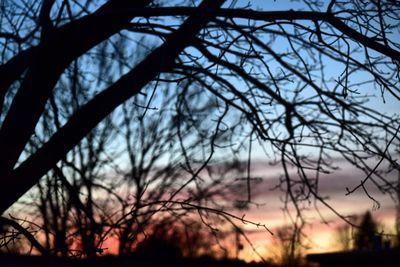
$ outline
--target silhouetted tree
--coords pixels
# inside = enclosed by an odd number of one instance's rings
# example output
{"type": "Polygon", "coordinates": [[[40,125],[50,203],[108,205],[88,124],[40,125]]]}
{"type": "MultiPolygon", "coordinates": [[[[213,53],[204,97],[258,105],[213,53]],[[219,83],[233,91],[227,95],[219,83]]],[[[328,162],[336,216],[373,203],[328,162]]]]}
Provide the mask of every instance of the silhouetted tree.
{"type": "Polygon", "coordinates": [[[291,226],[285,226],[278,229],[276,237],[279,248],[280,259],[279,259],[277,264],[285,267],[298,267],[303,265],[301,242],[300,238],[302,238],[300,234],[301,230],[291,226]]]}
{"type": "MultiPolygon", "coordinates": [[[[286,193],[286,211],[293,210],[297,227],[305,223],[300,211],[313,201],[322,203],[344,219],[319,191],[319,176],[336,170],[332,155],[345,159],[366,173],[362,182],[347,190],[347,195],[361,189],[375,202],[365,185],[370,182],[382,192],[396,195],[396,183],[382,174],[379,169],[389,165],[389,170],[399,169],[392,147],[399,143],[399,116],[372,108],[368,101],[372,87],[385,99],[400,100],[399,81],[400,46],[396,33],[399,27],[400,6],[397,1],[384,0],[380,1],[324,1],[304,0],[302,7],[276,11],[272,2],[258,10],[235,1],[212,0],[179,2],[142,0],[78,1],[43,0],[39,1],[1,1],[0,60],[0,180],[0,213],[4,212],[58,164],[101,122],[134,96],[147,96],[147,102],[135,116],[144,121],[152,105],[163,108],[157,100],[164,93],[175,97],[174,108],[178,138],[182,129],[209,141],[197,153],[185,154],[190,138],[182,143],[183,165],[196,187],[202,183],[198,172],[217,159],[229,159],[247,149],[251,151],[252,143],[257,141],[271,158],[281,164],[283,173],[279,187],[286,193]],[[86,96],[77,102],[72,102],[70,112],[58,114],[64,94],[86,96]],[[47,130],[40,125],[49,110],[60,115],[61,120],[53,119],[47,130]],[[208,118],[197,116],[211,105],[214,110],[208,118]],[[86,87],[75,86],[78,77],[86,83],[86,87]],[[40,145],[32,150],[31,142],[40,145]]],[[[251,173],[244,179],[250,182],[241,188],[248,194],[244,203],[251,203],[251,173]]],[[[194,208],[203,207],[186,201],[194,208]]],[[[172,126],[161,120],[164,128],[172,126]]]]}
{"type": "MultiPolygon", "coordinates": [[[[234,190],[244,182],[236,178],[243,175],[243,169],[239,165],[225,162],[212,165],[189,165],[192,156],[208,146],[210,139],[190,134],[190,128],[184,126],[168,108],[157,112],[149,110],[145,120],[131,115],[138,113],[147,102],[146,98],[135,97],[122,107],[118,120],[107,119],[94,129],[50,172],[45,176],[32,193],[30,198],[21,203],[30,210],[30,218],[25,219],[25,223],[34,228],[45,249],[56,255],[92,258],[102,253],[106,247],[102,243],[107,239],[113,239],[114,245],[119,247],[119,255],[129,254],[135,251],[143,238],[154,237],[169,242],[175,240],[186,257],[204,254],[212,254],[216,251],[211,248],[222,235],[214,233],[201,224],[196,222],[199,218],[198,214],[202,207],[214,208],[200,212],[204,222],[214,223],[208,213],[218,214],[219,210],[229,209],[239,196],[234,190]],[[169,235],[158,236],[160,229],[167,232],[180,227],[179,239],[169,235]],[[186,157],[189,170],[181,167],[182,157],[186,157]],[[124,160],[119,154],[126,155],[129,160],[124,160]],[[195,208],[185,204],[197,204],[195,208]]],[[[163,94],[161,102],[165,108],[176,104],[173,95],[163,94]]],[[[208,103],[206,108],[200,108],[200,117],[205,118],[213,114],[213,107],[208,103]]],[[[64,114],[70,109],[69,105],[59,106],[58,112],[64,114]]],[[[56,114],[50,111],[46,119],[53,120],[56,114]]],[[[44,130],[50,124],[48,120],[43,120],[44,130]]],[[[197,156],[199,162],[208,161],[197,156]]],[[[223,221],[215,223],[218,227],[222,225],[223,221]]],[[[39,145],[31,144],[32,150],[39,145]]],[[[195,124],[190,127],[200,127],[195,124]]],[[[215,136],[214,141],[220,138],[215,136]]]]}
{"type": "Polygon", "coordinates": [[[335,239],[336,243],[340,246],[341,250],[347,251],[351,250],[354,244],[353,239],[353,228],[350,224],[344,223],[336,228],[335,231],[335,239]]]}
{"type": "MultiPolygon", "coordinates": [[[[169,95],[162,93],[161,97],[156,95],[134,98],[124,105],[116,117],[121,118],[114,121],[110,117],[89,133],[52,171],[47,174],[28,200],[21,202],[29,209],[32,219],[26,219],[24,222],[45,235],[43,247],[52,254],[77,257],[84,256],[90,258],[102,253],[107,248],[102,244],[105,239],[114,238],[115,244],[119,244],[119,254],[129,254],[135,251],[143,236],[153,236],[152,232],[154,228],[160,228],[168,222],[170,229],[178,224],[185,234],[181,236],[179,244],[186,256],[191,256],[215,253],[211,247],[221,235],[210,234],[203,242],[195,241],[195,236],[207,236],[208,229],[187,216],[198,213],[202,206],[213,207],[216,214],[236,202],[237,192],[232,192],[243,184],[242,179],[236,179],[244,170],[239,164],[226,162],[207,165],[211,159],[210,155],[202,153],[204,158],[195,155],[205,151],[210,142],[214,142],[225,136],[206,138],[189,132],[191,128],[201,128],[200,122],[204,124],[206,118],[212,116],[216,107],[210,102],[191,111],[191,116],[200,116],[202,120],[185,123],[178,119],[173,107],[177,105],[174,94],[169,95]],[[165,109],[155,112],[151,109],[141,113],[149,100],[160,101],[165,109]],[[127,156],[128,160],[119,160],[118,153],[127,156]],[[199,165],[191,162],[195,158],[204,164],[199,165]],[[185,169],[179,164],[186,158],[185,169]],[[141,114],[145,119],[130,115],[141,114]],[[184,204],[196,204],[196,208],[184,204]],[[31,209],[32,203],[38,209],[31,209]],[[172,213],[166,217],[164,213],[172,213]]],[[[52,134],[53,126],[57,127],[66,114],[73,113],[87,97],[87,91],[80,94],[63,94],[61,104],[55,109],[48,109],[42,123],[44,131],[30,144],[29,149],[34,150],[52,134]],[[73,107],[68,103],[74,103],[73,107]]],[[[84,87],[83,81],[78,78],[68,77],[66,84],[73,83],[76,88],[84,87]]],[[[209,211],[201,212],[204,221],[209,220],[209,211]]],[[[190,99],[178,99],[180,103],[184,101],[197,101],[192,94],[190,99]]],[[[221,221],[215,225],[221,226],[221,221]]]]}
{"type": "Polygon", "coordinates": [[[372,250],[377,248],[377,238],[379,238],[378,227],[377,223],[374,220],[370,212],[368,210],[362,218],[360,222],[359,227],[355,232],[354,241],[354,248],[358,250],[372,250]]]}
{"type": "Polygon", "coordinates": [[[351,234],[351,226],[347,224],[345,224],[336,228],[336,240],[342,250],[347,251],[349,251],[351,247],[352,243],[351,234]]]}

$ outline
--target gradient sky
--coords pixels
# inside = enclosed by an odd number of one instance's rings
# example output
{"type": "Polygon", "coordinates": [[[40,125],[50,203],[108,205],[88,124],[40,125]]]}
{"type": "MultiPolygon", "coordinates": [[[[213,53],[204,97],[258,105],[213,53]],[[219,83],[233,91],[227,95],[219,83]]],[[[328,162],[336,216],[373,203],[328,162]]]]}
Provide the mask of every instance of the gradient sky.
{"type": "MultiPolygon", "coordinates": [[[[365,193],[359,190],[350,195],[346,195],[346,186],[350,189],[358,184],[365,176],[364,174],[347,163],[339,160],[336,164],[341,168],[332,174],[321,177],[320,192],[325,196],[329,196],[328,202],[336,211],[345,216],[356,215],[363,215],[367,210],[371,211],[373,216],[380,225],[379,230],[389,234],[393,234],[396,214],[394,201],[388,195],[384,195],[368,183],[367,184],[368,192],[381,204],[378,209],[374,203],[365,193]]],[[[246,218],[255,222],[264,224],[274,232],[281,226],[290,224],[289,220],[282,210],[283,204],[280,200],[283,196],[283,192],[273,191],[270,190],[278,183],[278,178],[281,171],[278,166],[273,169],[270,168],[264,163],[260,161],[253,164],[253,174],[265,177],[262,183],[257,185],[253,190],[254,201],[262,205],[258,207],[254,207],[246,213],[246,218]]],[[[310,248],[303,251],[306,253],[318,253],[332,251],[336,251],[340,249],[337,242],[335,233],[336,229],[339,225],[344,225],[343,221],[330,210],[321,203],[316,203],[320,213],[317,213],[313,202],[304,214],[307,221],[305,232],[308,239],[304,241],[310,248]]],[[[251,226],[245,226],[249,231],[249,235],[250,239],[261,254],[267,258],[273,258],[277,257],[277,250],[278,244],[274,237],[264,230],[251,226]]],[[[258,256],[253,252],[250,246],[246,245],[244,250],[241,252],[240,257],[248,261],[253,260],[257,260],[258,256]]],[[[394,173],[387,178],[392,179],[398,179],[394,173]]]]}
{"type": "MultiPolygon", "coordinates": [[[[382,195],[369,181],[366,185],[369,194],[379,202],[380,208],[361,189],[350,195],[346,195],[346,188],[352,189],[364,179],[365,175],[345,161],[338,159],[334,164],[341,168],[329,175],[321,176],[320,192],[324,195],[329,197],[328,203],[339,213],[346,216],[355,215],[361,215],[370,210],[375,219],[381,225],[380,229],[386,233],[394,233],[396,210],[394,200],[388,195],[382,195]]],[[[283,192],[271,191],[274,186],[278,184],[279,175],[283,172],[279,166],[272,167],[268,163],[271,159],[265,157],[264,152],[259,148],[253,148],[253,156],[256,160],[252,165],[252,174],[264,178],[263,182],[253,188],[254,201],[263,205],[254,207],[246,213],[246,219],[264,224],[272,230],[289,223],[282,210],[283,204],[280,200],[283,196],[283,192]]],[[[317,203],[320,214],[317,213],[313,202],[305,214],[307,220],[306,233],[310,240],[307,242],[311,248],[304,253],[315,253],[333,251],[340,249],[335,238],[335,229],[340,225],[345,224],[336,215],[321,203],[317,203]]],[[[400,114],[400,107],[397,100],[386,94],[384,101],[379,91],[369,86],[360,88],[363,94],[368,94],[372,96],[367,106],[388,114],[400,114]]],[[[276,250],[277,244],[272,236],[264,230],[246,226],[249,231],[249,236],[257,250],[267,258],[276,256],[276,250]]],[[[256,0],[252,1],[238,1],[239,5],[251,4],[251,9],[262,10],[300,10],[310,10],[300,1],[278,0],[256,0]]],[[[258,260],[258,256],[252,251],[251,247],[247,245],[240,255],[245,260],[258,260]]],[[[335,64],[327,64],[326,72],[333,76],[343,70],[337,69],[335,64]]],[[[397,180],[397,173],[391,173],[387,178],[397,180]]],[[[395,38],[399,38],[400,29],[396,34],[395,38]]],[[[370,166],[374,166],[377,162],[370,162],[370,166]]],[[[362,80],[366,77],[355,77],[362,80]]],[[[321,10],[326,9],[322,6],[321,10]]]]}

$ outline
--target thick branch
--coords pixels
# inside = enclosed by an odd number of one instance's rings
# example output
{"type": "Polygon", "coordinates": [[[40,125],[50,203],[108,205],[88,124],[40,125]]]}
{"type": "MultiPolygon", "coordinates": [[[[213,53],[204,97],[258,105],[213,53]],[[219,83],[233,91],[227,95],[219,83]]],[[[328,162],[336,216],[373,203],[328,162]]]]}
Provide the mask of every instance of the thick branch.
{"type": "Polygon", "coordinates": [[[33,133],[37,123],[42,113],[55,85],[64,69],[75,59],[99,43],[105,40],[122,29],[130,22],[133,17],[129,14],[117,16],[112,15],[111,9],[115,11],[120,9],[144,7],[150,2],[149,0],[135,1],[127,1],[129,0],[118,1],[114,0],[108,2],[91,15],[87,16],[63,26],[46,37],[39,46],[34,56],[33,62],[30,66],[7,114],[4,120],[0,133],[0,171],[4,176],[11,172],[23,149],[33,133]],[[77,36],[79,36],[79,41],[75,41],[77,36]]]}
{"type": "Polygon", "coordinates": [[[55,0],[43,0],[42,6],[39,17],[41,28],[42,26],[42,38],[49,34],[53,27],[53,25],[50,19],[50,15],[52,7],[54,4],[55,0]]]}
{"type": "Polygon", "coordinates": [[[36,47],[32,47],[19,53],[11,59],[4,64],[0,66],[0,112],[2,112],[4,102],[4,98],[11,84],[20,78],[22,74],[28,67],[31,63],[35,53],[36,47]]]}
{"type": "Polygon", "coordinates": [[[11,175],[3,178],[4,182],[4,186],[0,189],[0,213],[2,213],[13,203],[28,190],[71,149],[101,121],[123,102],[140,91],[144,86],[161,72],[172,67],[175,59],[184,48],[190,45],[194,38],[206,25],[214,16],[215,12],[222,4],[225,0],[205,0],[198,8],[198,12],[192,16],[173,34],[167,40],[163,45],[158,48],[133,69],[108,88],[99,94],[72,116],[68,123],[64,126],[41,148],[33,155],[20,165],[11,175]]]}
{"type": "Polygon", "coordinates": [[[348,26],[342,21],[331,14],[328,14],[324,20],[329,23],[334,27],[352,39],[360,43],[365,46],[385,55],[396,61],[400,62],[400,51],[398,51],[378,42],[374,39],[366,36],[358,32],[352,28],[348,26]]]}
{"type": "MultiPolygon", "coordinates": [[[[324,21],[330,24],[335,28],[350,38],[362,44],[395,60],[400,61],[400,52],[390,47],[378,42],[374,39],[366,36],[360,33],[348,26],[342,21],[331,13],[310,11],[295,11],[291,10],[287,11],[260,11],[241,9],[220,9],[217,14],[217,17],[233,18],[268,21],[285,20],[299,20],[324,21]]],[[[137,16],[149,17],[158,16],[167,16],[190,15],[196,12],[195,8],[187,7],[173,7],[169,8],[158,8],[130,10],[126,10],[122,12],[131,12],[137,16]]]]}

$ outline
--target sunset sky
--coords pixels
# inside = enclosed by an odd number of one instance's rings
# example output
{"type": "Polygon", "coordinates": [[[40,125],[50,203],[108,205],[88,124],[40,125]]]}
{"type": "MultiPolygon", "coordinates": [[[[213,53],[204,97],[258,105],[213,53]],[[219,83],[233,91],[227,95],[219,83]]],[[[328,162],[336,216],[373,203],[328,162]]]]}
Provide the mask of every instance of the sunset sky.
{"type": "MultiPolygon", "coordinates": [[[[351,195],[346,195],[346,188],[351,190],[358,185],[367,176],[359,170],[342,159],[337,158],[333,164],[340,168],[330,174],[321,177],[320,192],[330,200],[326,201],[339,213],[344,216],[363,215],[367,210],[371,211],[374,218],[381,225],[380,230],[388,234],[394,234],[396,209],[394,200],[388,195],[382,195],[370,181],[365,184],[369,194],[378,201],[380,206],[368,197],[361,187],[351,195]]],[[[263,178],[263,182],[253,187],[253,201],[261,205],[254,207],[245,213],[247,219],[264,224],[273,231],[284,225],[290,224],[290,221],[282,210],[284,193],[270,190],[278,184],[279,177],[282,173],[281,167],[268,164],[271,158],[265,156],[262,149],[255,148],[252,157],[256,159],[252,164],[252,175],[263,178]]],[[[335,234],[336,228],[345,223],[336,215],[321,203],[312,202],[309,206],[309,210],[303,213],[308,223],[305,228],[309,241],[305,242],[311,247],[303,253],[321,253],[331,251],[336,251],[340,249],[335,234]],[[317,205],[319,212],[314,209],[317,205]]],[[[387,114],[396,115],[400,114],[400,107],[397,100],[387,94],[381,95],[378,89],[369,86],[364,86],[359,89],[364,93],[371,96],[366,106],[383,112],[387,114]]],[[[245,229],[249,229],[249,236],[259,253],[267,258],[276,256],[276,244],[273,237],[265,230],[246,225],[245,229]]],[[[300,1],[269,1],[259,0],[250,2],[253,9],[268,10],[309,9],[300,1]]],[[[244,250],[240,253],[241,258],[248,260],[259,260],[258,256],[253,252],[250,246],[246,245],[244,250]]],[[[342,70],[333,64],[326,64],[326,72],[330,76],[339,76],[342,70]]],[[[387,176],[388,180],[396,181],[398,173],[391,173],[387,176]]],[[[379,159],[369,162],[370,166],[375,166],[379,159]]],[[[394,32],[394,38],[400,38],[399,32],[394,32]]],[[[366,76],[354,76],[362,81],[366,76]]],[[[250,1],[237,1],[244,4],[250,1]]]]}
{"type": "MultiPolygon", "coordinates": [[[[347,163],[339,160],[336,164],[341,168],[330,175],[326,175],[321,178],[320,188],[320,192],[329,198],[328,202],[336,211],[345,216],[358,215],[363,215],[367,210],[371,211],[374,218],[380,225],[379,230],[387,234],[394,234],[394,229],[396,212],[394,201],[390,197],[379,192],[369,183],[367,183],[368,192],[372,196],[379,202],[380,206],[379,208],[362,190],[358,190],[352,194],[346,196],[346,186],[350,189],[358,185],[365,175],[355,168],[347,163]]],[[[250,220],[264,224],[274,232],[281,226],[290,224],[290,221],[282,210],[283,204],[281,200],[284,193],[270,190],[277,184],[280,171],[279,167],[272,168],[264,163],[260,162],[253,164],[253,172],[265,177],[262,183],[257,185],[253,190],[256,203],[262,204],[258,207],[253,207],[250,211],[246,212],[246,218],[250,220]]],[[[309,246],[309,249],[304,250],[304,254],[311,253],[320,253],[340,250],[336,236],[336,227],[346,224],[341,219],[321,203],[316,204],[319,210],[319,214],[316,210],[313,202],[309,206],[309,210],[305,211],[304,215],[307,221],[305,232],[309,240],[305,240],[305,244],[309,246]]],[[[251,226],[246,226],[249,231],[249,236],[260,253],[267,258],[272,258],[276,257],[277,242],[267,231],[251,226]]],[[[248,261],[253,260],[257,260],[258,256],[253,252],[250,246],[246,246],[239,256],[248,261]]],[[[393,173],[387,178],[392,179],[397,179],[396,174],[393,173]]]]}
{"type": "MultiPolygon", "coordinates": [[[[280,251],[280,244],[276,236],[278,229],[284,226],[291,225],[288,215],[283,210],[284,192],[274,189],[279,182],[279,178],[282,173],[282,168],[278,165],[273,166],[260,158],[252,162],[252,176],[263,178],[261,182],[252,185],[252,203],[249,210],[239,211],[232,211],[236,216],[265,226],[275,235],[272,235],[262,227],[236,221],[237,225],[243,229],[251,242],[251,246],[242,236],[241,243],[245,246],[239,254],[239,258],[249,261],[260,261],[260,254],[264,259],[278,261],[280,251]]],[[[394,201],[389,195],[385,195],[378,191],[370,182],[366,182],[366,188],[372,197],[379,202],[380,207],[360,189],[346,196],[346,188],[351,189],[357,186],[366,175],[345,161],[339,159],[334,163],[339,169],[332,173],[321,177],[320,184],[320,194],[327,197],[327,203],[342,216],[361,216],[370,210],[374,218],[379,225],[379,231],[385,234],[394,234],[396,210],[394,201]]],[[[316,201],[304,206],[303,216],[306,222],[304,229],[305,238],[302,240],[307,248],[303,248],[303,254],[339,251],[341,248],[338,242],[337,233],[337,228],[346,224],[334,212],[321,203],[316,201]]],[[[109,253],[117,253],[116,247],[111,238],[104,245],[109,253]]],[[[226,241],[226,243],[222,242],[231,252],[235,250],[234,244],[226,241]]],[[[390,180],[397,180],[397,173],[391,173],[386,177],[390,180]]]]}
{"type": "MultiPolygon", "coordinates": [[[[398,61],[374,47],[394,45],[399,53],[399,42],[382,43],[387,39],[400,41],[400,31],[389,31],[386,36],[381,16],[375,21],[366,1],[365,8],[354,3],[330,1],[249,0],[225,1],[223,13],[208,13],[208,9],[170,9],[177,1],[161,1],[169,13],[153,16],[139,11],[167,12],[151,5],[134,8],[138,18],[127,17],[123,4],[136,2],[88,1],[89,14],[104,4],[106,13],[93,16],[86,31],[74,25],[87,12],[76,0],[71,11],[79,11],[75,17],[65,15],[67,34],[70,26],[91,42],[79,48],[80,41],[64,54],[56,51],[64,41],[64,29],[47,40],[41,20],[30,22],[38,38],[25,47],[33,47],[44,40],[44,46],[38,46],[39,56],[47,54],[47,45],[55,50],[50,55],[60,55],[60,73],[53,76],[54,84],[48,87],[48,100],[42,95],[36,113],[29,114],[29,105],[38,103],[28,93],[18,107],[20,96],[30,86],[35,89],[47,84],[48,75],[59,60],[27,60],[28,75],[8,94],[4,117],[4,147],[13,151],[16,146],[6,141],[16,139],[21,147],[10,166],[0,167],[13,177],[29,180],[20,190],[19,180],[7,180],[15,189],[13,206],[3,214],[29,228],[51,253],[69,256],[80,250],[88,255],[135,253],[147,236],[189,243],[196,237],[220,237],[222,243],[234,257],[240,229],[244,232],[238,257],[246,261],[279,260],[281,245],[277,233],[284,227],[292,227],[299,208],[304,223],[301,254],[339,251],[338,227],[370,210],[381,234],[395,235],[395,222],[400,196],[383,193],[383,187],[394,194],[400,185],[400,172],[383,172],[393,166],[398,169],[400,100],[398,61]],[[109,35],[102,36],[103,29],[96,23],[117,17],[114,12],[127,20],[106,26],[109,35]],[[248,16],[223,14],[245,9],[248,16]],[[14,113],[30,123],[11,121],[14,113]],[[348,7],[354,4],[356,14],[368,13],[359,19],[348,7]],[[90,41],[92,33],[97,31],[99,36],[90,41]],[[29,187],[29,192],[15,202],[29,187]],[[37,114],[36,122],[28,117],[37,114]],[[295,204],[288,200],[289,192],[295,204]],[[365,174],[361,169],[374,171],[365,174]],[[201,234],[190,236],[189,231],[201,234]]],[[[39,1],[15,1],[12,6],[29,6],[40,7],[39,1]]],[[[218,244],[218,239],[201,243],[200,251],[218,244]]],[[[56,26],[65,12],[63,1],[56,1],[60,12],[56,26]]],[[[201,1],[184,1],[188,7],[201,1]]],[[[21,241],[21,251],[31,249],[21,241]]],[[[384,14],[377,3],[377,13],[384,14]]],[[[16,53],[25,45],[22,40],[16,53]]],[[[28,12],[21,20],[30,19],[28,12]]],[[[394,20],[388,16],[388,25],[394,20]]],[[[8,27],[12,30],[13,18],[8,27]]]]}

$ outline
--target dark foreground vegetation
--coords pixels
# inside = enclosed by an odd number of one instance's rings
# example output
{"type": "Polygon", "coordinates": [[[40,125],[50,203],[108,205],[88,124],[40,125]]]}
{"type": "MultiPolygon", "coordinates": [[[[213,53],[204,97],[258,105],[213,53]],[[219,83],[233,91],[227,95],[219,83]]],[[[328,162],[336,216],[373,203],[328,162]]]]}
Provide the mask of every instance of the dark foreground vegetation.
{"type": "Polygon", "coordinates": [[[251,262],[252,263],[247,263],[241,260],[227,259],[218,260],[211,257],[189,258],[179,257],[181,258],[159,259],[156,256],[152,257],[144,257],[136,255],[114,256],[104,256],[89,260],[56,257],[32,256],[27,256],[11,254],[0,255],[0,262],[2,267],[45,267],[49,266],[66,267],[85,267],[90,266],[103,267],[110,266],[133,267],[159,267],[157,266],[178,267],[190,266],[197,267],[242,267],[273,266],[268,264],[251,262]]]}
{"type": "Polygon", "coordinates": [[[350,267],[354,266],[373,267],[398,267],[400,260],[400,249],[387,249],[389,250],[384,250],[364,251],[360,250],[356,251],[348,251],[333,253],[317,254],[309,255],[306,259],[310,262],[318,263],[320,267],[350,267]]]}

